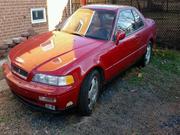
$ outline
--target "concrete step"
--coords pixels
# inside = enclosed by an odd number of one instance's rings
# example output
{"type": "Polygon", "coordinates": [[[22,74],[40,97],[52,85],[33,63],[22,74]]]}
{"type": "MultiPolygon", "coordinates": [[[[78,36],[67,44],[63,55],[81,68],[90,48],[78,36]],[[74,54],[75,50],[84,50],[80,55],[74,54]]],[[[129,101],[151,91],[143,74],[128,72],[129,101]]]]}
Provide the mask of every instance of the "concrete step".
{"type": "Polygon", "coordinates": [[[1,45],[0,48],[0,50],[7,50],[8,49],[8,45],[1,45]]]}
{"type": "Polygon", "coordinates": [[[7,50],[0,50],[0,58],[5,55],[6,51],[7,50]]]}

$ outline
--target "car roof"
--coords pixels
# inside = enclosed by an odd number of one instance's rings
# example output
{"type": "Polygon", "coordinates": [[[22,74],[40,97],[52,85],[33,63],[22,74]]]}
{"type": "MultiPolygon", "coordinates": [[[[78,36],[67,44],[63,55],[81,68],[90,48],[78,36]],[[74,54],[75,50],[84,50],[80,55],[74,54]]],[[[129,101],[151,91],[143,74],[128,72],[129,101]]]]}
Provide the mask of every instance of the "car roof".
{"type": "Polygon", "coordinates": [[[130,8],[131,6],[120,5],[116,5],[102,4],[90,4],[92,5],[88,5],[81,7],[83,8],[96,9],[102,10],[106,10],[117,11],[118,9],[125,8],[130,8]]]}

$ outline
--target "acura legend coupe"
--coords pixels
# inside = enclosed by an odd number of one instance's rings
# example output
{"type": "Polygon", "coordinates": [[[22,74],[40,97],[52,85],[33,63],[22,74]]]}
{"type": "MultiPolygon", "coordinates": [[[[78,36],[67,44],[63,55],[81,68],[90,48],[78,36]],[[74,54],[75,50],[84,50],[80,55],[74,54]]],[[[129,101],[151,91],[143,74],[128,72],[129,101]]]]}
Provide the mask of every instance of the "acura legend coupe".
{"type": "Polygon", "coordinates": [[[3,64],[3,71],[7,82],[13,94],[20,98],[24,102],[39,108],[50,110],[54,112],[64,110],[76,106],[82,115],[90,115],[95,107],[98,97],[103,85],[114,77],[119,73],[125,70],[138,61],[145,66],[150,62],[152,51],[156,38],[156,27],[155,23],[152,19],[146,18],[135,8],[128,6],[106,5],[88,5],[82,7],[67,19],[60,29],[45,33],[35,36],[13,48],[9,53],[7,62],[3,64]]]}

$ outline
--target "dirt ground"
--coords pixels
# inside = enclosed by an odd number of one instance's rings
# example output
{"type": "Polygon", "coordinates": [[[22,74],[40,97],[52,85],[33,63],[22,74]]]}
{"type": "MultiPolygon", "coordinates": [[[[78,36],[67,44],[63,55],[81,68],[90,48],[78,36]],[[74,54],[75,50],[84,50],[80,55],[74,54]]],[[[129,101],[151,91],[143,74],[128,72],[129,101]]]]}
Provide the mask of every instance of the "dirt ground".
{"type": "Polygon", "coordinates": [[[159,135],[180,135],[180,53],[173,51],[157,51],[152,60],[151,64],[144,68],[139,69],[135,66],[117,77],[108,84],[105,87],[100,97],[95,110],[91,116],[87,117],[82,117],[77,113],[76,109],[70,110],[61,114],[54,114],[42,112],[31,109],[17,100],[11,93],[8,88],[0,92],[0,135],[18,135],[35,134],[42,135],[46,134],[51,135],[58,135],[56,134],[65,135],[101,135],[99,134],[108,135],[150,135],[154,134],[159,135]]]}
{"type": "Polygon", "coordinates": [[[4,79],[3,78],[2,68],[0,68],[0,80],[4,79]]]}

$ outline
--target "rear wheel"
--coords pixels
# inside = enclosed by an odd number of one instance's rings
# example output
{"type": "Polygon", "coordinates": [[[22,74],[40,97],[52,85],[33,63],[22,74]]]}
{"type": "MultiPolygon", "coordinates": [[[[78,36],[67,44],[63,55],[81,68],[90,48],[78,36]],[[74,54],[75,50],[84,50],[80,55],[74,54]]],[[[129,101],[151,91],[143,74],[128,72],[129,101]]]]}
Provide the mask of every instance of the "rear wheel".
{"type": "Polygon", "coordinates": [[[80,91],[79,100],[79,110],[82,115],[90,115],[92,112],[94,108],[97,101],[99,94],[100,88],[101,84],[100,86],[101,81],[99,72],[95,70],[93,71],[87,75],[83,83],[80,91]]]}
{"type": "Polygon", "coordinates": [[[152,56],[152,43],[153,42],[149,41],[146,48],[146,52],[143,56],[142,60],[140,61],[140,65],[144,67],[145,66],[149,64],[152,56]]]}

